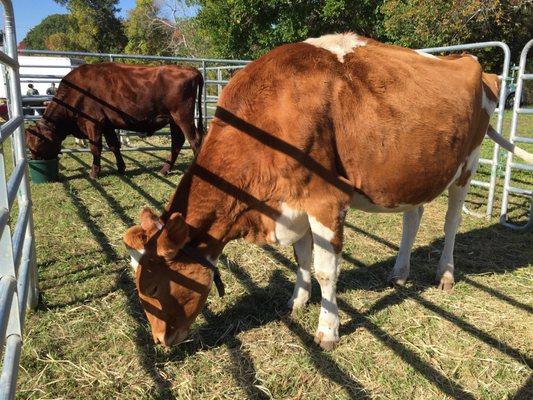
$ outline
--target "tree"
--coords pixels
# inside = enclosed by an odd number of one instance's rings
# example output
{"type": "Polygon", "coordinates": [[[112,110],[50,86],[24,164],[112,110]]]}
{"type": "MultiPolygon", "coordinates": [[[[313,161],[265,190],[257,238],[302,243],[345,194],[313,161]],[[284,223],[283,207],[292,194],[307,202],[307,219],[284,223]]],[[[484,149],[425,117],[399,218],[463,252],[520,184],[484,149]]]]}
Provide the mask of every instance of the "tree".
{"type": "Polygon", "coordinates": [[[202,34],[210,38],[218,55],[223,57],[244,58],[255,58],[274,47],[285,43],[297,41],[310,37],[332,32],[353,31],[360,34],[376,37],[378,22],[377,8],[382,0],[220,0],[197,0],[201,7],[197,17],[202,34]]]}
{"type": "Polygon", "coordinates": [[[168,55],[172,53],[170,43],[171,45],[173,29],[170,23],[166,24],[162,22],[160,7],[152,0],[137,0],[135,7],[129,14],[128,18],[125,22],[125,33],[128,40],[127,44],[125,48],[126,53],[133,54],[168,55]]]}
{"type": "Polygon", "coordinates": [[[131,53],[178,55],[192,57],[208,56],[211,48],[205,36],[201,35],[201,31],[198,27],[198,21],[194,16],[197,10],[197,6],[193,0],[137,0],[136,6],[131,12],[125,24],[128,41],[126,52],[131,53]]]}
{"type": "Polygon", "coordinates": [[[52,49],[46,45],[47,40],[51,35],[62,34],[66,34],[68,28],[69,16],[65,14],[52,14],[43,19],[40,23],[28,31],[27,35],[23,40],[25,47],[29,49],[52,49]]]}
{"type": "Polygon", "coordinates": [[[66,6],[69,11],[69,20],[67,34],[68,42],[69,50],[96,52],[119,52],[123,50],[127,41],[122,22],[115,14],[120,10],[117,8],[118,0],[54,0],[57,2],[66,6]]]}
{"type": "MultiPolygon", "coordinates": [[[[414,48],[427,47],[496,40],[504,41],[510,46],[512,55],[517,56],[530,37],[533,30],[533,2],[529,0],[437,0],[430,1],[418,0],[385,0],[380,8],[383,17],[382,30],[381,34],[390,42],[414,48]]],[[[495,49],[481,54],[481,60],[486,67],[493,68],[497,65],[501,65],[502,56],[501,51],[495,49]]]]}

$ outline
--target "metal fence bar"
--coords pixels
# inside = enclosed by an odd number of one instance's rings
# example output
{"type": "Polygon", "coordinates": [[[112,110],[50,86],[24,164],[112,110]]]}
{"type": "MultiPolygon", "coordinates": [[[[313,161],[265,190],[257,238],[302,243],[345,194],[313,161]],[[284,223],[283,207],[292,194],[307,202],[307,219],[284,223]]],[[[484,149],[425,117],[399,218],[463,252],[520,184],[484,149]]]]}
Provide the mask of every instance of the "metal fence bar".
{"type": "MultiPolygon", "coordinates": [[[[505,83],[508,76],[510,61],[510,49],[505,43],[498,41],[485,42],[448,46],[421,49],[419,50],[428,53],[436,53],[486,48],[493,47],[500,48],[504,54],[504,59],[501,76],[501,85],[497,112],[497,119],[496,130],[501,133],[503,129],[503,121],[505,105],[506,89],[505,83]]],[[[492,216],[495,194],[499,153],[499,145],[494,142],[492,160],[480,159],[480,164],[491,164],[491,170],[487,203],[486,217],[492,216]]],[[[470,184],[477,186],[486,187],[486,185],[480,185],[478,181],[473,180],[470,184]]]]}
{"type": "Polygon", "coordinates": [[[0,62],[4,64],[8,73],[7,80],[9,84],[7,92],[11,118],[0,128],[1,137],[0,144],[0,297],[1,301],[0,314],[0,344],[5,343],[2,370],[0,377],[0,399],[10,399],[14,397],[18,370],[26,305],[36,306],[38,296],[37,292],[33,224],[30,193],[25,154],[22,105],[20,87],[19,64],[17,58],[17,47],[13,10],[11,0],[0,0],[4,8],[5,43],[6,53],[0,52],[0,62]],[[8,179],[6,174],[4,151],[4,143],[7,138],[11,138],[13,171],[8,179]],[[18,215],[12,236],[10,227],[7,223],[15,198],[18,204],[18,215]],[[25,275],[21,280],[21,266],[25,275]]]}
{"type": "MultiPolygon", "coordinates": [[[[533,191],[511,186],[511,178],[513,167],[517,169],[518,164],[513,163],[513,154],[509,151],[507,156],[503,192],[500,222],[503,225],[514,230],[523,231],[529,231],[533,230],[533,191]],[[528,222],[524,225],[520,226],[509,222],[507,217],[509,197],[511,193],[520,195],[531,196],[531,204],[528,222]]],[[[528,80],[533,74],[526,74],[525,71],[529,50],[533,47],[533,38],[524,47],[521,52],[513,110],[509,139],[512,144],[516,142],[518,122],[519,115],[524,114],[531,114],[525,111],[520,106],[523,93],[525,76],[528,80]]],[[[533,138],[521,138],[519,139],[532,139],[530,140],[522,140],[522,142],[532,142],[533,138]]]]}
{"type": "Polygon", "coordinates": [[[95,57],[106,58],[113,62],[116,59],[140,59],[156,61],[166,61],[189,62],[199,62],[197,63],[206,62],[214,63],[237,64],[243,64],[250,63],[250,60],[234,60],[210,58],[192,58],[182,57],[160,56],[125,54],[109,53],[95,53],[85,52],[63,51],[35,50],[28,49],[20,50],[20,54],[35,55],[40,54],[62,56],[68,57],[72,56],[85,57],[95,57]]]}

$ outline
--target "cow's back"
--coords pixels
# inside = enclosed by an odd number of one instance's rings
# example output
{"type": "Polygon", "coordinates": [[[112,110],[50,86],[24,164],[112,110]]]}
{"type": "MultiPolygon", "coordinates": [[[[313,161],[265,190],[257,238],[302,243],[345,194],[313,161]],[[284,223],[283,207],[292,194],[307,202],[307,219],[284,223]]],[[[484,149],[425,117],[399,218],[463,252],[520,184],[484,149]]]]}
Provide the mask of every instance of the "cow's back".
{"type": "Polygon", "coordinates": [[[102,123],[108,121],[116,128],[143,129],[149,129],[152,122],[162,126],[168,123],[169,114],[179,109],[180,102],[185,94],[181,85],[189,81],[191,77],[198,73],[194,68],[175,66],[141,66],[111,63],[81,65],[65,76],[59,85],[56,97],[56,106],[47,111],[53,119],[53,114],[62,114],[65,109],[69,111],[67,118],[82,116],[95,122],[102,123]]]}
{"type": "Polygon", "coordinates": [[[442,192],[466,157],[481,142],[484,132],[479,123],[481,98],[481,68],[471,56],[444,59],[424,57],[411,50],[370,42],[368,46],[357,47],[340,62],[335,54],[306,43],[298,43],[277,48],[248,66],[236,75],[224,91],[220,101],[215,124],[234,124],[238,130],[222,130],[214,137],[208,136],[204,157],[211,158],[208,163],[245,164],[259,171],[255,176],[283,187],[302,188],[302,182],[309,181],[310,170],[301,168],[302,154],[307,154],[326,169],[346,178],[370,201],[384,207],[396,207],[402,204],[416,204],[431,200],[442,192]],[[218,152],[219,156],[208,156],[207,151],[218,152]],[[280,178],[289,183],[279,185],[280,178]],[[249,122],[243,128],[239,121],[249,122]],[[262,138],[250,140],[250,136],[262,138]]]}

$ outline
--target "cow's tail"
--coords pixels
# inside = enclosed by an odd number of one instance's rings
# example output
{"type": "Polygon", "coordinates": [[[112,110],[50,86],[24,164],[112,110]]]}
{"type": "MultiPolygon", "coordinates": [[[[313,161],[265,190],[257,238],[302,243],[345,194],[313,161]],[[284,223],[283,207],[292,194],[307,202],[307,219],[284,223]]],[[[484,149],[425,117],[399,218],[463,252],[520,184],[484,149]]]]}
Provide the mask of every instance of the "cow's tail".
{"type": "Polygon", "coordinates": [[[203,121],[202,110],[203,106],[202,101],[202,95],[203,91],[204,79],[200,73],[198,76],[198,98],[197,96],[198,117],[197,128],[200,135],[203,136],[205,132],[204,133],[203,121]]]}
{"type": "Polygon", "coordinates": [[[516,146],[510,142],[497,132],[493,127],[489,125],[487,132],[487,134],[492,140],[498,144],[503,148],[519,157],[528,163],[533,164],[533,154],[528,152],[523,149],[516,146]]]}

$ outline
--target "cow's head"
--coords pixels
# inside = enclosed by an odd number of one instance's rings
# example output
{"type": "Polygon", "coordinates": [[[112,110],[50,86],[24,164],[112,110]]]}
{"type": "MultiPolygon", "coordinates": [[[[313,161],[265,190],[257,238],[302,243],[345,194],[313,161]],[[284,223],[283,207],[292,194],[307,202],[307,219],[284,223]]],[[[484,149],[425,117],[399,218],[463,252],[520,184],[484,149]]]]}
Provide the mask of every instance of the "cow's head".
{"type": "Polygon", "coordinates": [[[132,265],[135,270],[136,287],[143,307],[151,327],[154,342],[167,346],[179,343],[187,337],[189,329],[205,303],[213,280],[213,272],[209,269],[194,261],[180,251],[189,239],[189,232],[188,227],[180,213],[173,213],[165,224],[148,207],[141,211],[140,224],[129,228],[124,235],[124,242],[132,258],[132,265]]]}
{"type": "Polygon", "coordinates": [[[40,160],[50,160],[57,157],[61,150],[61,142],[52,128],[48,124],[43,121],[39,121],[37,124],[33,124],[26,128],[25,135],[26,146],[30,151],[33,159],[40,160]]]}

